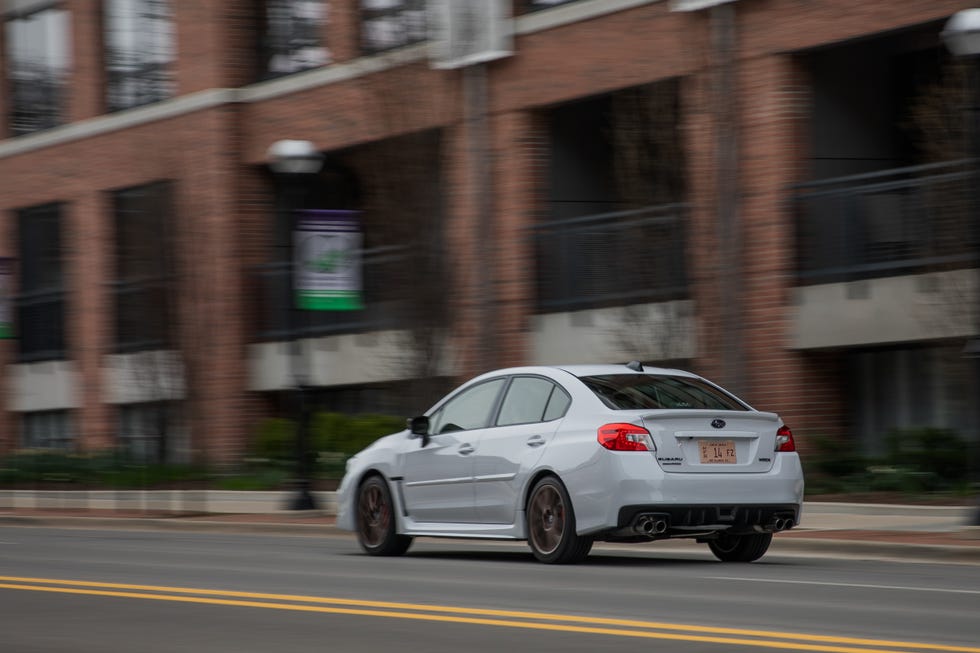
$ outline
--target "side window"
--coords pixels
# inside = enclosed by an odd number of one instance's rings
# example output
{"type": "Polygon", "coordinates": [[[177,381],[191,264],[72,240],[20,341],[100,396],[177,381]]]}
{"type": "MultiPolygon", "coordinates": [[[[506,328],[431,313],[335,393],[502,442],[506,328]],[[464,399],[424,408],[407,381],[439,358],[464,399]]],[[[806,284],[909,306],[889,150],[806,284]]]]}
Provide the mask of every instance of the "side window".
{"type": "Polygon", "coordinates": [[[556,386],[550,398],[545,412],[544,421],[550,421],[564,416],[570,405],[571,399],[565,391],[556,386]]]}
{"type": "Polygon", "coordinates": [[[518,377],[513,380],[503,401],[497,425],[501,426],[516,424],[541,422],[547,419],[545,415],[549,404],[549,400],[553,394],[563,394],[552,382],[546,379],[537,377],[518,377]]]}
{"type": "Polygon", "coordinates": [[[498,396],[506,379],[500,378],[482,383],[466,390],[450,400],[430,417],[430,433],[435,434],[445,433],[455,431],[483,428],[489,425],[490,417],[498,396]]]}

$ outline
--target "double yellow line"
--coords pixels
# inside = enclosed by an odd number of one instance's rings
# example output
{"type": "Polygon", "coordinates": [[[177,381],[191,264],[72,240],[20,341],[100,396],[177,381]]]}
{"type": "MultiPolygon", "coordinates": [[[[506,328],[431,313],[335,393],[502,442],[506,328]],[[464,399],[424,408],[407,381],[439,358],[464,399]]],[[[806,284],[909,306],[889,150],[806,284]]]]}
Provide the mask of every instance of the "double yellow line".
{"type": "Polygon", "coordinates": [[[958,653],[980,653],[980,648],[972,647],[732,628],[654,622],[638,620],[531,612],[281,594],[38,578],[0,576],[0,589],[17,590],[257,608],[415,620],[626,637],[749,646],[759,648],[836,653],[911,653],[925,651],[938,651],[958,653]]]}

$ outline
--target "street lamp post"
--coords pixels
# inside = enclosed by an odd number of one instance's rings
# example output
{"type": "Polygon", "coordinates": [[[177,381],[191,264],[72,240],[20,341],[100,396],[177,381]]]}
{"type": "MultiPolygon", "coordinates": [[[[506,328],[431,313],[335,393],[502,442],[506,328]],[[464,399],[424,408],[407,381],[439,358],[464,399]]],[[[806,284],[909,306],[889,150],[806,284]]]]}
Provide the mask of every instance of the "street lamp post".
{"type": "MultiPolygon", "coordinates": [[[[947,22],[941,34],[946,46],[954,56],[970,58],[973,63],[972,78],[974,85],[970,114],[969,134],[971,141],[973,164],[973,185],[974,189],[973,220],[976,264],[980,265],[980,96],[980,27],[980,8],[961,10],[952,16],[947,22]]],[[[963,352],[964,356],[975,359],[980,355],[980,271],[978,271],[977,288],[977,304],[975,311],[977,331],[974,336],[966,345],[963,352]]],[[[977,391],[980,391],[980,359],[974,363],[977,371],[977,391]]],[[[973,525],[980,525],[980,502],[973,518],[973,525]]],[[[980,414],[977,415],[977,428],[980,429],[980,414]]]]}
{"type": "MultiPolygon", "coordinates": [[[[297,299],[295,270],[291,268],[292,272],[289,286],[291,298],[287,308],[288,328],[290,344],[289,367],[292,378],[294,394],[294,412],[296,419],[295,452],[295,493],[290,500],[288,508],[294,510],[311,510],[317,507],[311,488],[309,432],[309,411],[308,390],[311,381],[308,366],[303,356],[300,344],[302,320],[297,299]]],[[[270,168],[276,177],[281,198],[280,207],[283,228],[291,231],[295,224],[297,212],[302,206],[302,200],[314,177],[322,168],[322,155],[311,142],[299,140],[280,140],[273,144],[267,152],[270,168]]],[[[296,265],[292,235],[289,237],[292,266],[296,265]]]]}

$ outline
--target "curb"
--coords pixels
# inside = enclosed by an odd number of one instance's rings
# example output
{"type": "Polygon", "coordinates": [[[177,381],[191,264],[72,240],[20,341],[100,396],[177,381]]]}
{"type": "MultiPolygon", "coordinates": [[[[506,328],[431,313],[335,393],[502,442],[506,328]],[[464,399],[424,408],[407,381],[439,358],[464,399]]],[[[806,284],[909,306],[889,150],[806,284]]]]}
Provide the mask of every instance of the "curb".
{"type": "Polygon", "coordinates": [[[331,524],[219,521],[203,519],[168,518],[43,516],[32,515],[28,516],[8,515],[0,515],[0,525],[17,526],[70,528],[84,530],[96,530],[107,529],[199,532],[262,533],[290,535],[338,535],[346,533],[331,524]]]}
{"type": "MultiPolygon", "coordinates": [[[[354,538],[351,533],[339,529],[333,524],[219,521],[202,519],[163,518],[80,517],[58,516],[21,516],[0,514],[0,525],[32,527],[52,527],[94,530],[109,529],[185,532],[206,532],[303,536],[341,536],[354,538]]],[[[940,545],[840,539],[795,537],[775,539],[771,551],[776,554],[827,556],[838,555],[868,559],[890,559],[969,564],[980,564],[980,547],[968,545],[940,545]]],[[[664,552],[688,552],[694,549],[693,543],[679,541],[660,545],[664,552]]],[[[653,545],[648,551],[655,550],[657,545],[653,545]]]]}

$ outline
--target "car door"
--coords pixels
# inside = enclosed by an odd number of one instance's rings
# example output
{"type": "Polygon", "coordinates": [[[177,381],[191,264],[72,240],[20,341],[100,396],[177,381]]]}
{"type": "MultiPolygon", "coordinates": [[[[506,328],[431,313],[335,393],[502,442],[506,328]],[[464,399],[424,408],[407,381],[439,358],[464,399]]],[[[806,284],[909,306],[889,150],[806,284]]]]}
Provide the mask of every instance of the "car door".
{"type": "Polygon", "coordinates": [[[473,457],[476,512],[481,523],[509,524],[514,522],[521,492],[526,476],[540,458],[549,441],[553,438],[570,403],[570,398],[561,387],[549,379],[540,376],[522,375],[511,379],[493,425],[484,432],[477,444],[477,449],[473,457]]]}
{"type": "Polygon", "coordinates": [[[507,379],[500,377],[468,387],[449,399],[429,416],[430,430],[426,443],[421,437],[417,441],[417,448],[410,446],[403,459],[403,479],[402,486],[405,508],[409,516],[419,522],[470,523],[478,521],[474,511],[473,458],[477,443],[495,411],[499,398],[507,379]]]}

